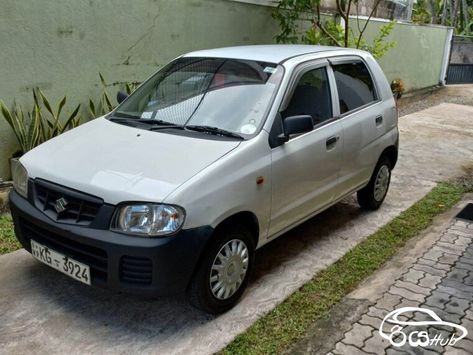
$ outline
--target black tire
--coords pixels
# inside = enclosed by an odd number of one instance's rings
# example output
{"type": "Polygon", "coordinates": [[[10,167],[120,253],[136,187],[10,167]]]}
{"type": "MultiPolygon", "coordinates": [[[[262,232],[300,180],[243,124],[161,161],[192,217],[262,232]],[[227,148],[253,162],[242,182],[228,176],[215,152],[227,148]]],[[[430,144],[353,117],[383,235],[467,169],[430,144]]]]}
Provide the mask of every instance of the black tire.
{"type": "Polygon", "coordinates": [[[384,200],[389,189],[390,182],[391,176],[391,172],[392,166],[390,160],[386,156],[382,156],[379,160],[371,177],[370,181],[367,186],[357,192],[357,199],[360,206],[365,209],[373,210],[377,210],[382,204],[384,200]],[[376,180],[382,169],[387,169],[388,173],[387,184],[386,190],[380,199],[380,195],[375,193],[376,180]]]}
{"type": "Polygon", "coordinates": [[[252,271],[255,252],[254,240],[249,228],[242,224],[228,224],[217,229],[212,240],[206,249],[198,267],[191,281],[187,291],[190,303],[197,308],[211,314],[219,314],[225,312],[233,307],[238,301],[247,287],[249,278],[252,271]],[[244,278],[234,294],[226,299],[220,299],[216,297],[212,291],[210,284],[211,270],[218,254],[227,243],[234,240],[242,241],[245,244],[248,251],[248,264],[244,278]]]}

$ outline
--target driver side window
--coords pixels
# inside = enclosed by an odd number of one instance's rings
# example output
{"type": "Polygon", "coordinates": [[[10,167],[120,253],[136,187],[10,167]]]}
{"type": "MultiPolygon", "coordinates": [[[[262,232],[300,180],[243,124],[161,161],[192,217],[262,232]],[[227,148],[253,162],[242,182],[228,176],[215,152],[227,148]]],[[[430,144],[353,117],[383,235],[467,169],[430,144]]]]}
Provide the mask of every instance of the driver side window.
{"type": "Polygon", "coordinates": [[[314,126],[333,117],[332,110],[331,93],[326,68],[322,67],[308,71],[302,75],[298,82],[288,106],[282,113],[282,118],[298,115],[310,115],[312,118],[314,126]]]}

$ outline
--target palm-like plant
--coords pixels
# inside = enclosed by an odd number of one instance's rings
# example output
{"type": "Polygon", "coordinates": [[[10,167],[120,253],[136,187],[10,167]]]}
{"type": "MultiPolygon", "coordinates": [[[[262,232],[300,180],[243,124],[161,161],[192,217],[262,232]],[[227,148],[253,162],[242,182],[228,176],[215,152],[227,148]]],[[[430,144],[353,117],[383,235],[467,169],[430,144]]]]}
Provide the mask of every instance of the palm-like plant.
{"type": "Polygon", "coordinates": [[[72,113],[63,120],[61,114],[67,101],[67,99],[65,95],[59,103],[57,110],[54,111],[49,101],[41,90],[37,89],[42,102],[39,102],[37,94],[34,92],[35,110],[38,111],[39,120],[43,126],[43,137],[44,141],[52,138],[68,130],[76,127],[80,124],[81,118],[78,114],[81,106],[80,104],[74,109],[72,113]],[[42,110],[43,106],[47,112],[46,116],[42,110]]]}
{"type": "Polygon", "coordinates": [[[0,100],[0,110],[4,118],[13,131],[20,147],[20,153],[23,154],[44,142],[66,131],[79,125],[81,120],[79,114],[80,104],[75,108],[71,114],[63,118],[63,110],[67,102],[66,95],[61,99],[56,110],[53,110],[52,106],[47,98],[39,88],[33,91],[33,107],[32,111],[25,114],[21,105],[14,103],[11,110],[0,100]]]}
{"type": "MultiPolygon", "coordinates": [[[[21,105],[14,102],[11,110],[0,100],[0,111],[6,121],[13,131],[20,147],[19,153],[23,154],[42,143],[70,129],[77,127],[81,122],[81,117],[79,114],[81,106],[79,103],[71,113],[64,116],[64,108],[67,102],[67,97],[65,96],[57,103],[57,108],[53,108],[49,100],[43,92],[38,88],[33,90],[33,106],[32,110],[25,113],[21,105]]],[[[92,100],[89,100],[89,110],[92,117],[97,117],[105,114],[116,108],[106,91],[107,84],[102,74],[99,73],[100,80],[103,88],[99,101],[96,106],[92,100]]],[[[135,82],[124,83],[123,87],[127,94],[131,94],[139,83],[135,82]]]]}
{"type": "MultiPolygon", "coordinates": [[[[102,92],[96,105],[92,99],[89,100],[89,112],[92,118],[96,118],[97,117],[102,116],[113,110],[115,106],[109,96],[106,89],[111,85],[107,84],[102,74],[99,73],[100,80],[102,87],[102,92]]],[[[127,82],[123,84],[123,85],[125,91],[129,96],[139,84],[138,82],[127,82]]]]}
{"type": "Polygon", "coordinates": [[[21,153],[25,153],[41,143],[43,134],[42,130],[43,127],[39,118],[39,113],[37,107],[35,106],[32,112],[29,112],[25,115],[22,107],[15,102],[11,111],[6,106],[1,100],[0,103],[0,109],[3,116],[12,129],[20,146],[21,153]]]}

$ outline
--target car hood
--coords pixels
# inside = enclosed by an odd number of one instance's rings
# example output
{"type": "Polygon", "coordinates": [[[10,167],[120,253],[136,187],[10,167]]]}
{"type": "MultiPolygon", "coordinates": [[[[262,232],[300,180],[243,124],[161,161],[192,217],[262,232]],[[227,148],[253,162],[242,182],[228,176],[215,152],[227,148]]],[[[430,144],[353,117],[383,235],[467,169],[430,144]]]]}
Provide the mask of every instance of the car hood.
{"type": "Polygon", "coordinates": [[[181,184],[238,146],[241,142],[230,140],[217,140],[183,136],[168,133],[147,131],[111,122],[103,118],[99,118],[80,126],[44,143],[23,156],[20,160],[27,170],[30,178],[40,178],[102,198],[107,203],[115,204],[125,201],[141,201],[160,202],[181,184]]]}

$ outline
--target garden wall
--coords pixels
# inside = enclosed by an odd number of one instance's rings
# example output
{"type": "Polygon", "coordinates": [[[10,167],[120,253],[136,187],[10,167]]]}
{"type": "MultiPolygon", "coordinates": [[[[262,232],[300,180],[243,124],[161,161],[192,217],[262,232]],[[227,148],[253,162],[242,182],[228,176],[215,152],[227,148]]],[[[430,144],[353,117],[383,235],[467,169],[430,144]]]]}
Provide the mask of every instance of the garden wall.
{"type": "MultiPolygon", "coordinates": [[[[109,83],[142,81],[166,62],[184,52],[197,49],[234,45],[272,43],[278,28],[271,16],[272,7],[226,0],[66,0],[59,2],[51,0],[3,0],[0,15],[0,41],[2,48],[0,55],[0,97],[9,107],[15,100],[31,110],[32,89],[39,86],[54,104],[67,92],[69,110],[76,103],[87,103],[89,97],[97,97],[101,90],[98,73],[101,72],[109,83]]],[[[446,28],[397,24],[391,36],[399,45],[379,61],[390,80],[399,77],[405,81],[407,90],[436,85],[439,81],[447,32],[446,28]]],[[[0,116],[0,178],[9,178],[8,159],[17,148],[12,132],[0,116]]],[[[367,37],[371,37],[382,23],[371,23],[367,31],[367,37]]],[[[109,91],[115,95],[118,86],[112,86],[109,91]]],[[[269,1],[255,0],[255,2],[268,5],[269,1]]]]}
{"type": "MultiPolygon", "coordinates": [[[[441,81],[441,76],[445,74],[443,65],[445,60],[448,62],[448,51],[450,47],[450,43],[446,46],[450,30],[448,27],[438,26],[418,25],[406,23],[397,23],[387,40],[397,42],[396,47],[389,50],[385,56],[379,60],[380,65],[390,81],[396,78],[400,78],[404,81],[407,92],[436,85],[441,81]]],[[[378,32],[380,27],[387,23],[384,21],[375,21],[370,22],[364,36],[369,42],[378,32]]],[[[356,28],[356,19],[351,19],[356,28]]]]}
{"type": "MultiPolygon", "coordinates": [[[[271,43],[278,29],[270,15],[272,8],[223,0],[66,0],[62,1],[46,0],[3,0],[0,12],[0,98],[10,107],[14,99],[31,108],[32,87],[40,87],[54,104],[67,92],[70,110],[74,103],[87,102],[89,97],[99,94],[101,89],[98,73],[102,73],[107,81],[111,82],[143,80],[172,58],[190,50],[234,45],[271,43]]],[[[0,178],[9,178],[8,159],[16,148],[15,139],[5,121],[0,116],[0,178]]],[[[114,88],[110,93],[117,93],[114,88]]]]}

